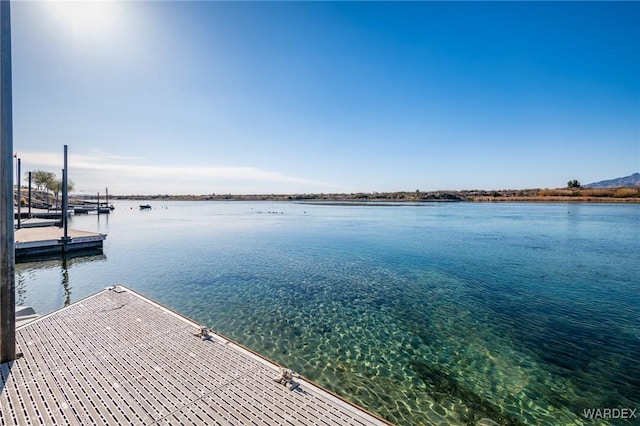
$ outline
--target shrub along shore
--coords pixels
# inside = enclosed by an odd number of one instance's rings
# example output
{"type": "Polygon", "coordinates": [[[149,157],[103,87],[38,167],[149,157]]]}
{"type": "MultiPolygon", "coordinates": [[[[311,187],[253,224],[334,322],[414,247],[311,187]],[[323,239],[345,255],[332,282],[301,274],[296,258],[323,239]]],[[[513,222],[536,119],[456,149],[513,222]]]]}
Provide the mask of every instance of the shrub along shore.
{"type": "MultiPolygon", "coordinates": [[[[312,202],[358,202],[362,203],[379,202],[428,202],[433,201],[452,202],[457,201],[480,202],[551,202],[640,203],[640,187],[627,187],[623,188],[608,188],[602,189],[580,188],[548,189],[502,190],[487,191],[483,190],[445,191],[413,191],[358,193],[282,194],[218,194],[196,195],[120,195],[110,196],[110,200],[151,200],[202,201],[289,201],[312,202]]],[[[96,196],[79,197],[79,198],[90,199],[96,196]]]]}

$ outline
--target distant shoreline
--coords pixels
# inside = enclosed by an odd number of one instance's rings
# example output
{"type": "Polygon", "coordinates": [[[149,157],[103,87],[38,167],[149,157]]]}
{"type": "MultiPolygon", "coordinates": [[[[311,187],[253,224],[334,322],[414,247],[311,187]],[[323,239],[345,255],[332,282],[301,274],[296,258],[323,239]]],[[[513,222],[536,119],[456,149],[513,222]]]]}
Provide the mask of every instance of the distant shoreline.
{"type": "MultiPolygon", "coordinates": [[[[522,202],[545,203],[640,203],[640,187],[593,189],[589,188],[537,189],[491,191],[480,190],[458,191],[419,191],[409,192],[405,191],[384,193],[376,192],[371,193],[329,194],[221,194],[195,195],[171,195],[167,194],[147,195],[111,195],[109,200],[182,201],[289,201],[307,203],[358,205],[380,205],[384,203],[414,203],[445,202],[522,202]]],[[[77,194],[74,198],[95,199],[95,195],[82,196],[77,194]]]]}
{"type": "Polygon", "coordinates": [[[536,203],[597,203],[603,204],[607,203],[626,204],[640,204],[640,198],[624,198],[602,197],[581,197],[524,197],[502,198],[497,198],[479,197],[476,199],[469,201],[476,202],[508,202],[521,203],[525,202],[536,203]]]}

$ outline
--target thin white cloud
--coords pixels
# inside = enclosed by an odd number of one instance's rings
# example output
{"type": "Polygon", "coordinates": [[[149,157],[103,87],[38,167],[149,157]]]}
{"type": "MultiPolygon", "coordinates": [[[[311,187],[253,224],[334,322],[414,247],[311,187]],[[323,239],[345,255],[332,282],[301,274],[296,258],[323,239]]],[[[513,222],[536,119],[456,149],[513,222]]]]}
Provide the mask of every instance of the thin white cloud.
{"type": "MultiPolygon", "coordinates": [[[[288,175],[281,172],[263,170],[248,166],[237,167],[225,166],[198,167],[153,165],[144,163],[143,159],[115,156],[104,152],[97,155],[69,154],[68,160],[69,170],[69,177],[74,183],[77,191],[92,192],[108,186],[111,193],[118,194],[185,194],[232,193],[278,193],[339,191],[341,187],[337,185],[288,175]]],[[[23,171],[43,169],[60,175],[63,164],[63,154],[46,152],[23,152],[18,154],[22,159],[23,171]]]]}
{"type": "Polygon", "coordinates": [[[92,155],[100,158],[119,161],[144,161],[144,157],[134,156],[129,156],[115,155],[101,150],[95,149],[91,149],[92,155]]]}

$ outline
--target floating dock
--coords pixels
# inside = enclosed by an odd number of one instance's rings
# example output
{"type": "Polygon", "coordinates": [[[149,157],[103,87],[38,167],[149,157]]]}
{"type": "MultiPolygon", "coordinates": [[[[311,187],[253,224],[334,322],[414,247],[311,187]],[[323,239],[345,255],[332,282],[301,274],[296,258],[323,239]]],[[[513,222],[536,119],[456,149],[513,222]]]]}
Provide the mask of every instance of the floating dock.
{"type": "Polygon", "coordinates": [[[18,360],[0,365],[0,425],[40,424],[95,425],[131,424],[142,425],[389,425],[385,421],[297,375],[278,382],[283,372],[279,365],[217,334],[203,330],[199,324],[125,287],[117,285],[17,328],[16,333],[17,352],[23,354],[18,360]]]}
{"type": "Polygon", "coordinates": [[[64,232],[62,228],[49,226],[49,227],[22,228],[15,230],[14,234],[15,246],[15,255],[16,261],[20,261],[35,257],[77,252],[101,252],[103,248],[103,243],[106,238],[105,234],[96,233],[69,229],[68,234],[69,239],[65,242],[63,238],[64,232]]]}
{"type": "MultiPolygon", "coordinates": [[[[61,224],[61,219],[50,219],[30,218],[22,219],[20,223],[20,227],[23,228],[43,227],[60,226],[61,224]]],[[[18,221],[14,222],[14,226],[17,227],[17,222],[18,221]]]]}
{"type": "MultiPolygon", "coordinates": [[[[30,214],[26,207],[23,207],[21,211],[20,216],[22,220],[29,218],[29,215],[31,218],[48,219],[52,219],[61,220],[62,214],[60,209],[50,209],[32,208],[30,214]]],[[[17,219],[18,215],[17,210],[14,210],[14,219],[17,219]]]]}

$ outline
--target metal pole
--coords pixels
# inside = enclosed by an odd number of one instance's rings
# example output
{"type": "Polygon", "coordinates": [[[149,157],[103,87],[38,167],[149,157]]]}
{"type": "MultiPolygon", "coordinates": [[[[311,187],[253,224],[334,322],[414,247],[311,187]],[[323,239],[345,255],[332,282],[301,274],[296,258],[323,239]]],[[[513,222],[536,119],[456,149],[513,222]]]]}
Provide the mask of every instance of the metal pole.
{"type": "Polygon", "coordinates": [[[67,216],[68,206],[68,191],[67,184],[68,180],[67,173],[68,175],[67,152],[67,145],[64,145],[64,167],[63,171],[62,194],[62,204],[63,202],[62,211],[62,218],[64,226],[64,231],[65,249],[66,247],[66,242],[68,238],[68,220],[67,216]]]}
{"type": "Polygon", "coordinates": [[[68,250],[68,246],[67,244],[69,239],[68,235],[68,231],[66,209],[64,208],[65,204],[65,187],[64,183],[66,179],[66,170],[62,168],[62,183],[63,181],[62,188],[62,207],[60,208],[61,218],[61,224],[63,228],[63,235],[61,239],[62,245],[62,252],[64,258],[68,250]]]}
{"type": "Polygon", "coordinates": [[[14,361],[16,357],[15,336],[15,263],[14,230],[13,189],[12,93],[10,5],[9,1],[0,1],[0,363],[14,361]]]}
{"type": "Polygon", "coordinates": [[[21,160],[19,157],[17,160],[17,186],[18,190],[17,209],[17,217],[18,215],[17,224],[17,229],[20,229],[21,225],[21,181],[20,177],[21,169],[21,160]]]}
{"type": "Polygon", "coordinates": [[[28,218],[31,218],[31,214],[32,194],[32,171],[28,172],[28,218]]]}

